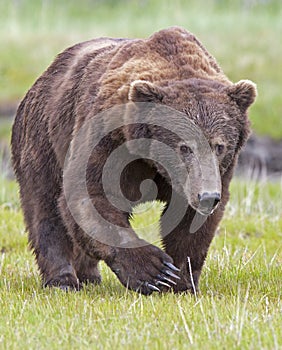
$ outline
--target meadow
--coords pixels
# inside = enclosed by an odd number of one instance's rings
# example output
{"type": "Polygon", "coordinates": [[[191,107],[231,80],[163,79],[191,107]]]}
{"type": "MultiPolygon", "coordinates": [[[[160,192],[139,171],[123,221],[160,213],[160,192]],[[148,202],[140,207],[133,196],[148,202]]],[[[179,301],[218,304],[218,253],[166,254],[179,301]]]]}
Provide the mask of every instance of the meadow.
{"type": "MultiPolygon", "coordinates": [[[[20,207],[17,184],[3,171],[0,175],[0,349],[170,349],[282,349],[282,343],[282,281],[282,220],[281,207],[282,179],[271,183],[246,179],[234,179],[231,186],[231,199],[209,252],[200,282],[200,292],[194,296],[188,294],[174,295],[170,293],[162,295],[155,293],[147,297],[126,290],[106,265],[101,264],[102,284],[98,286],[87,285],[78,293],[66,293],[57,289],[43,289],[34,258],[27,245],[27,236],[20,207]]],[[[5,106],[16,105],[33,82],[50,63],[57,53],[77,42],[99,36],[126,37],[146,37],[156,30],[173,25],[180,25],[193,32],[216,58],[227,75],[234,81],[246,78],[256,81],[260,97],[249,113],[255,133],[282,139],[282,112],[281,93],[282,75],[281,62],[282,6],[281,1],[272,0],[208,0],[175,1],[139,0],[130,1],[52,0],[2,0],[0,6],[0,110],[6,110],[5,106]]],[[[0,148],[8,147],[10,135],[11,122],[4,111],[0,117],[0,148]]],[[[150,212],[147,217],[154,221],[158,214],[150,212]]],[[[137,227],[143,220],[136,220],[137,227]]]]}
{"type": "MultiPolygon", "coordinates": [[[[223,220],[211,246],[200,283],[200,292],[195,296],[188,294],[174,295],[170,293],[161,295],[156,293],[146,297],[125,289],[106,265],[102,264],[101,268],[103,281],[99,286],[87,285],[78,293],[66,293],[57,289],[43,289],[33,256],[27,246],[27,237],[19,204],[16,183],[1,178],[0,187],[0,349],[122,349],[234,349],[280,349],[282,345],[281,315],[282,311],[282,272],[281,267],[282,259],[281,248],[282,230],[281,199],[282,183],[261,183],[257,184],[252,181],[233,180],[231,191],[232,195],[223,220]]],[[[142,222],[136,220],[137,224],[142,226],[142,222]]]]}

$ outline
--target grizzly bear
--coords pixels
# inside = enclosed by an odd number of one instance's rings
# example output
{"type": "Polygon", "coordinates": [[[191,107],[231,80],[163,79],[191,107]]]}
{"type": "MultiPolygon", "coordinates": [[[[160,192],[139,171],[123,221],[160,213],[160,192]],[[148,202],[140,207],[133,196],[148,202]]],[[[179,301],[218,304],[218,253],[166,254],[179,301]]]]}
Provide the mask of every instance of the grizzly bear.
{"type": "Polygon", "coordinates": [[[256,98],[256,85],[247,79],[234,84],[227,78],[215,60],[194,35],[179,27],[173,27],[157,32],[147,39],[124,39],[100,38],[77,44],[61,53],[30,89],[19,106],[12,131],[12,151],[14,168],[20,187],[20,196],[30,244],[35,254],[44,285],[68,289],[79,289],[83,283],[99,283],[101,279],[98,267],[99,260],[104,260],[125,287],[146,295],[171,290],[175,292],[194,291],[197,286],[206,255],[229,198],[228,189],[239,153],[250,132],[247,110],[256,98]],[[168,204],[163,216],[168,219],[161,221],[163,249],[141,239],[130,226],[128,220],[134,203],[156,198],[168,204]],[[197,153],[197,131],[210,149],[197,153]],[[186,138],[177,133],[188,125],[190,132],[186,138]],[[201,154],[209,164],[201,172],[201,154]],[[150,151],[153,144],[157,147],[155,153],[150,151]],[[104,173],[109,177],[105,188],[104,173]],[[125,205],[120,197],[128,200],[125,205]],[[159,149],[160,160],[156,158],[159,149]],[[110,166],[105,166],[110,158],[110,166]]]}

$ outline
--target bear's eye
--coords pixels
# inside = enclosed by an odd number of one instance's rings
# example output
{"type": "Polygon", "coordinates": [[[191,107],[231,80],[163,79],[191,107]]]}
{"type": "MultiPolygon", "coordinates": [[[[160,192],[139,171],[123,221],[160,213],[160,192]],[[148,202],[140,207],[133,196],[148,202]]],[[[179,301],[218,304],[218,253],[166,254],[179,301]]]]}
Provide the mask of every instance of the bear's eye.
{"type": "Polygon", "coordinates": [[[215,151],[217,156],[219,156],[224,152],[225,148],[226,147],[222,144],[216,144],[215,147],[215,151]]]}
{"type": "Polygon", "coordinates": [[[179,148],[182,155],[189,155],[193,153],[192,149],[188,146],[184,144],[181,144],[179,148]]]}

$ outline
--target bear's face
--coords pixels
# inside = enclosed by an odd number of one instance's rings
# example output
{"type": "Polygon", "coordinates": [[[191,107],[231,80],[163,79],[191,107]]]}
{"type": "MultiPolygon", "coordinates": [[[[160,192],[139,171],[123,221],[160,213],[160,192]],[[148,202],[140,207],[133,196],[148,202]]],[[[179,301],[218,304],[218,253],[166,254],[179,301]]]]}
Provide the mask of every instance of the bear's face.
{"type": "MultiPolygon", "coordinates": [[[[182,162],[175,162],[174,173],[181,174],[184,166],[188,177],[184,182],[182,177],[179,183],[175,184],[176,189],[185,193],[191,206],[203,214],[208,214],[215,208],[221,198],[221,185],[222,179],[227,170],[234,165],[239,151],[246,141],[249,134],[249,123],[246,112],[249,106],[254,102],[256,95],[256,87],[252,82],[245,80],[229,86],[211,80],[195,79],[190,79],[185,81],[167,82],[159,86],[146,81],[139,80],[132,83],[129,92],[129,100],[137,105],[141,102],[148,102],[168,107],[181,113],[172,114],[171,129],[153,125],[149,125],[141,128],[128,131],[127,138],[134,133],[138,138],[142,137],[157,140],[160,144],[164,143],[173,149],[182,162]],[[202,138],[204,137],[210,149],[199,151],[201,140],[194,135],[182,138],[175,130],[175,125],[179,122],[174,118],[182,118],[181,123],[193,124],[199,130],[202,138]],[[210,157],[206,161],[207,167],[203,176],[203,161],[204,157],[210,157]]],[[[170,182],[166,169],[161,165],[155,164],[159,172],[170,182]]],[[[174,164],[171,158],[162,151],[163,160],[165,164],[174,164]]],[[[171,117],[167,115],[166,120],[171,117]]]]}

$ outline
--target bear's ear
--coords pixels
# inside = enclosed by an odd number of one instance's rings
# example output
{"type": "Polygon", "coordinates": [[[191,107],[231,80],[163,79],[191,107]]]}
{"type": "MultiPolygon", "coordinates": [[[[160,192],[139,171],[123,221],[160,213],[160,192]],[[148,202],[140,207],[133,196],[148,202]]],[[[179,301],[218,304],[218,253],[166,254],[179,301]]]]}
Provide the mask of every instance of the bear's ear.
{"type": "Polygon", "coordinates": [[[257,91],[256,84],[249,80],[240,80],[240,81],[236,83],[230,87],[227,88],[227,92],[228,96],[234,100],[237,104],[241,112],[245,113],[249,106],[254,102],[257,95],[257,91]]]}
{"type": "Polygon", "coordinates": [[[142,80],[134,80],[130,85],[130,87],[128,95],[128,99],[129,101],[138,102],[160,102],[163,98],[164,95],[162,91],[159,87],[148,81],[142,80]]]}

